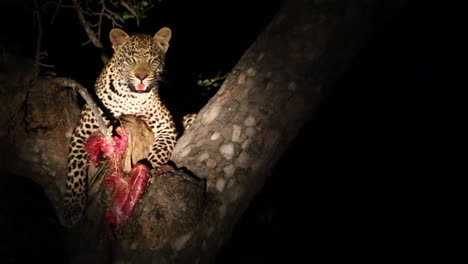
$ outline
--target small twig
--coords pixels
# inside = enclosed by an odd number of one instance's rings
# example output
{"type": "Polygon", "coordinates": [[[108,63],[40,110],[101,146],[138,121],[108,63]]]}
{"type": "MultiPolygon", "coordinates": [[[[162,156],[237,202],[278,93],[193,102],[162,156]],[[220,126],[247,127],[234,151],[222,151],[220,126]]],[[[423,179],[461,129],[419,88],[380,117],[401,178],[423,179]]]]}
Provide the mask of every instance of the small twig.
{"type": "Polygon", "coordinates": [[[130,6],[129,6],[127,2],[123,1],[121,1],[120,4],[124,7],[132,14],[135,16],[137,24],[137,26],[138,28],[140,23],[139,20],[139,16],[137,12],[130,6]]]}
{"type": "MultiPolygon", "coordinates": [[[[116,20],[112,15],[113,12],[107,9],[106,8],[106,12],[103,12],[97,13],[101,16],[105,17],[109,20],[110,20],[113,26],[113,27],[118,26],[118,27],[122,27],[122,25],[121,24],[117,22],[117,20],[121,21],[123,24],[123,18],[117,15],[116,18],[116,20]],[[107,14],[110,13],[112,13],[111,14],[107,14]]],[[[93,26],[98,26],[96,25],[95,25],[93,26]]],[[[95,13],[94,15],[96,15],[95,13]]]]}
{"type": "Polygon", "coordinates": [[[50,23],[51,24],[53,24],[55,20],[57,14],[58,14],[60,7],[62,4],[62,0],[58,0],[58,3],[57,1],[56,6],[51,18],[50,23]]]}
{"type": "Polygon", "coordinates": [[[220,76],[217,76],[211,79],[205,79],[208,80],[206,83],[200,83],[197,85],[207,87],[212,85],[221,80],[222,80],[226,79],[227,75],[227,74],[220,76]]]}
{"type": "Polygon", "coordinates": [[[98,124],[100,129],[106,137],[109,142],[113,142],[110,136],[109,130],[106,125],[100,111],[99,112],[99,107],[84,87],[76,81],[72,79],[62,77],[54,78],[54,82],[58,84],[66,87],[70,87],[80,94],[84,99],[91,109],[98,124]]]}
{"type": "Polygon", "coordinates": [[[108,1],[115,7],[118,7],[118,4],[111,0],[108,1]]]}
{"type": "Polygon", "coordinates": [[[81,46],[84,46],[91,42],[91,41],[89,38],[88,40],[81,44],[81,46]]]}
{"type": "Polygon", "coordinates": [[[101,176],[105,170],[106,167],[110,159],[111,158],[107,158],[100,166],[97,171],[94,175],[90,180],[89,187],[90,185],[89,189],[92,189],[94,184],[101,176]]]}
{"type": "Polygon", "coordinates": [[[217,82],[218,81],[226,79],[227,75],[227,74],[224,75],[215,77],[210,81],[213,83],[217,82]]]}
{"type": "Polygon", "coordinates": [[[34,80],[36,80],[39,75],[40,69],[39,70],[40,65],[41,51],[42,31],[42,21],[41,17],[40,10],[37,0],[35,0],[34,3],[34,18],[35,26],[37,27],[36,46],[35,54],[34,75],[34,80]]]}
{"type": "Polygon", "coordinates": [[[93,45],[100,49],[104,48],[99,38],[97,37],[96,32],[94,32],[89,23],[84,16],[83,12],[84,12],[80,5],[80,4],[77,0],[73,0],[73,4],[80,22],[86,33],[89,39],[92,41],[93,45]]]}
{"type": "MultiPolygon", "coordinates": [[[[94,12],[89,8],[83,9],[85,8],[80,7],[81,9],[81,11],[83,14],[84,15],[90,16],[94,14],[94,12]]],[[[89,20],[88,23],[90,23],[89,20]]]]}
{"type": "Polygon", "coordinates": [[[118,20],[123,23],[126,21],[120,16],[120,15],[104,6],[104,10],[103,15],[106,15],[110,21],[111,20],[114,23],[118,23],[114,21],[116,20],[118,20]]]}
{"type": "Polygon", "coordinates": [[[101,4],[102,6],[101,11],[98,16],[98,21],[97,25],[98,27],[97,32],[98,30],[98,36],[101,37],[102,29],[102,24],[103,14],[105,6],[104,0],[101,0],[101,4]]]}
{"type": "Polygon", "coordinates": [[[41,63],[39,62],[37,65],[48,68],[53,68],[56,66],[53,65],[41,63]]]}

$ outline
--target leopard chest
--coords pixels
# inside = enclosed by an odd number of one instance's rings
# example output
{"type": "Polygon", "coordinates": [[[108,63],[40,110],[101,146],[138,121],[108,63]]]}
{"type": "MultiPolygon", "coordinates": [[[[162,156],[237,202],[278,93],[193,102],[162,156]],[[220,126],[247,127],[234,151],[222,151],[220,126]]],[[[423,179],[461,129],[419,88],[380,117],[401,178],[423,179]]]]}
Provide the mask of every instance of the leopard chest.
{"type": "Polygon", "coordinates": [[[161,103],[158,97],[153,94],[154,93],[142,94],[130,93],[126,94],[116,93],[111,90],[102,90],[97,93],[99,98],[106,108],[112,113],[114,117],[118,117],[122,115],[136,115],[144,117],[154,116],[158,116],[162,114],[161,107],[161,103]]]}

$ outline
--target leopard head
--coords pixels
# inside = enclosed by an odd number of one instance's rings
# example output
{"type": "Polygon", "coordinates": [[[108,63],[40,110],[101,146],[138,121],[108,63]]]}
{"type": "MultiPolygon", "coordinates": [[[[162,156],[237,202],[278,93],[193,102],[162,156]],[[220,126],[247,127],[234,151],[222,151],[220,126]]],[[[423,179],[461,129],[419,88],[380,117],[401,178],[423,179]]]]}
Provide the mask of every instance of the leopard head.
{"type": "Polygon", "coordinates": [[[165,27],[159,30],[154,36],[139,34],[129,35],[121,29],[112,29],[110,33],[110,40],[115,53],[109,63],[113,68],[113,72],[117,75],[115,80],[118,82],[118,89],[128,89],[132,92],[137,93],[147,93],[157,86],[157,82],[163,69],[164,63],[164,56],[169,47],[169,43],[172,33],[169,28],[165,27]]]}

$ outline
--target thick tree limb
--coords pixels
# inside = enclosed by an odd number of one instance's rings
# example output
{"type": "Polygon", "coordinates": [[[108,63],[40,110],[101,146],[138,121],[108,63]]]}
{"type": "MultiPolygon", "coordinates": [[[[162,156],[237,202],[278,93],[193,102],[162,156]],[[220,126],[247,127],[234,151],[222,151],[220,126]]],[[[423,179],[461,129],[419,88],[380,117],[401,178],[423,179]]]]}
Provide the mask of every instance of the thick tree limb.
{"type": "MultiPolygon", "coordinates": [[[[197,119],[179,140],[172,156],[176,169],[163,174],[150,186],[127,225],[114,230],[115,240],[108,240],[103,218],[104,209],[99,201],[100,195],[93,196],[85,218],[81,225],[70,231],[68,243],[72,263],[87,260],[93,262],[152,263],[212,263],[218,251],[229,237],[234,226],[254,195],[262,186],[267,176],[301,126],[317,107],[320,101],[368,37],[376,18],[391,5],[392,1],[332,1],[292,0],[286,2],[283,8],[240,60],[219,91],[200,112],[197,119]]],[[[55,185],[41,183],[45,188],[63,186],[65,177],[55,179],[55,185]]],[[[45,126],[29,122],[28,129],[40,130],[45,126]]],[[[52,164],[59,164],[64,167],[66,163],[64,154],[61,160],[53,160],[52,164]]],[[[52,150],[50,144],[40,149],[41,153],[52,150]]],[[[46,178],[64,168],[40,175],[46,178]]],[[[28,144],[26,149],[32,149],[37,141],[28,144]]],[[[53,142],[59,139],[57,138],[40,138],[53,142]]],[[[50,132],[56,128],[46,122],[50,132]]],[[[25,162],[33,163],[32,159],[24,158],[25,162]]],[[[16,149],[25,148],[21,145],[16,144],[16,149]]]]}
{"type": "Polygon", "coordinates": [[[107,138],[108,140],[112,141],[109,131],[108,127],[106,125],[99,109],[99,107],[92,97],[87,91],[86,88],[74,80],[69,78],[57,77],[58,78],[54,78],[54,82],[64,87],[70,87],[80,94],[86,102],[90,107],[92,111],[99,126],[99,128],[107,138]]]}
{"type": "MultiPolygon", "coordinates": [[[[1,171],[32,179],[42,187],[56,210],[59,211],[65,185],[68,148],[73,130],[79,119],[80,110],[77,103],[76,92],[62,87],[54,82],[52,78],[38,78],[31,87],[17,87],[19,82],[15,81],[8,83],[1,81],[0,86],[4,92],[0,93],[0,104],[8,107],[0,107],[0,125],[0,146],[2,150],[0,162],[1,171]]],[[[26,64],[23,69],[31,73],[35,71],[33,66],[28,69],[26,64]]],[[[22,77],[29,76],[26,72],[22,77]]]]}
{"type": "MultiPolygon", "coordinates": [[[[274,165],[303,124],[318,105],[321,99],[343,71],[368,37],[380,9],[377,1],[362,1],[361,2],[289,0],[271,23],[240,60],[219,91],[200,112],[196,121],[179,140],[171,158],[178,168],[184,169],[164,174],[148,189],[127,228],[118,229],[118,239],[112,242],[112,258],[127,263],[153,262],[158,263],[208,263],[214,260],[216,253],[229,237],[234,226],[254,195],[259,191],[274,165]],[[199,183],[205,180],[207,185],[206,195],[200,196],[199,186],[193,194],[187,191],[165,191],[173,185],[190,186],[189,177],[199,183]],[[178,213],[173,213],[184,207],[194,207],[198,210],[182,210],[178,213]],[[172,205],[164,203],[172,197],[181,203],[172,201],[172,205]],[[185,220],[193,223],[178,229],[185,220]],[[179,179],[177,184],[167,179],[179,179]],[[158,192],[162,195],[156,198],[158,192]]],[[[93,225],[84,223],[84,227],[93,225]]]]}

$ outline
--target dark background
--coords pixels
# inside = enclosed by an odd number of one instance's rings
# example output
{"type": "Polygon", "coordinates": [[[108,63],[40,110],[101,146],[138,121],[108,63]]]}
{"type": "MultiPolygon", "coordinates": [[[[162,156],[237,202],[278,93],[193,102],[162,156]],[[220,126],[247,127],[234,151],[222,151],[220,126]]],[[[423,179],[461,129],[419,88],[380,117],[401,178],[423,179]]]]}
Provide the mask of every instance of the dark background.
{"type": "MultiPolygon", "coordinates": [[[[400,15],[381,27],[359,54],[312,118],[301,130],[236,228],[230,241],[221,252],[218,263],[265,263],[278,260],[290,262],[330,263],[355,261],[373,263],[418,262],[467,263],[466,244],[466,181],[466,110],[467,64],[466,17],[462,8],[446,2],[413,1],[400,15]]],[[[153,33],[162,26],[170,26],[173,32],[162,91],[170,107],[178,115],[199,109],[208,99],[195,84],[200,74],[207,77],[229,71],[279,8],[280,1],[234,1],[230,2],[172,1],[163,2],[152,19],[145,21],[139,30],[129,25],[128,32],[139,31],[153,33]]],[[[13,178],[3,192],[16,199],[8,205],[4,219],[7,236],[7,257],[11,263],[42,259],[61,262],[63,254],[61,231],[54,222],[54,218],[39,188],[27,180],[13,178]]],[[[55,70],[61,75],[74,78],[90,88],[102,67],[94,47],[79,45],[87,39],[70,11],[59,12],[56,24],[45,27],[44,48],[50,53],[46,62],[56,65],[55,70]]],[[[27,55],[33,52],[34,34],[30,11],[16,6],[1,18],[2,42],[27,55]]]]}

